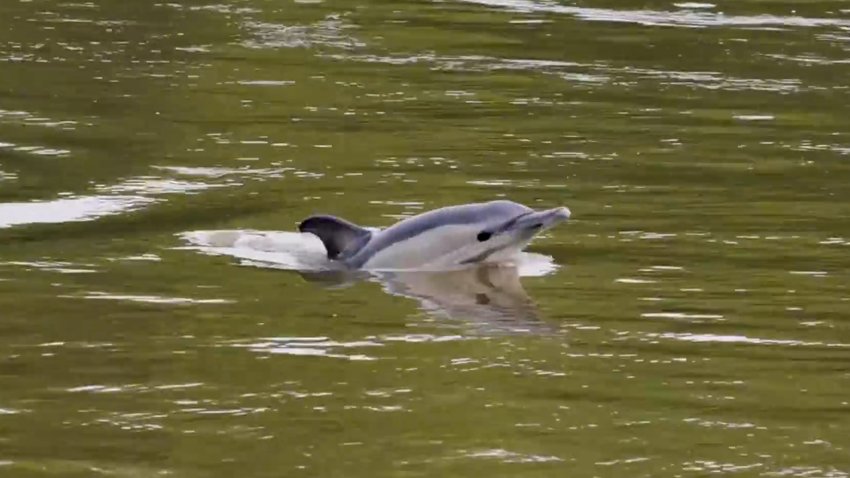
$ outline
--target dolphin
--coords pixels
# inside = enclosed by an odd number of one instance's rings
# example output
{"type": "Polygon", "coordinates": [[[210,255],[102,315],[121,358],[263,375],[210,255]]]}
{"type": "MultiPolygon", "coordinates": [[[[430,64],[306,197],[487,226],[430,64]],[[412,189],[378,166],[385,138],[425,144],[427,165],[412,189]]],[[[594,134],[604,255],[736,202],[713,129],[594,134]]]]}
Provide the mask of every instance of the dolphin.
{"type": "Polygon", "coordinates": [[[538,212],[519,203],[506,200],[497,200],[488,202],[445,207],[404,219],[385,229],[371,230],[334,216],[326,215],[312,215],[298,225],[299,232],[315,234],[325,246],[328,259],[349,269],[362,270],[419,270],[452,269],[474,264],[508,262],[518,255],[536,234],[568,219],[571,214],[567,207],[559,207],[538,212]]]}

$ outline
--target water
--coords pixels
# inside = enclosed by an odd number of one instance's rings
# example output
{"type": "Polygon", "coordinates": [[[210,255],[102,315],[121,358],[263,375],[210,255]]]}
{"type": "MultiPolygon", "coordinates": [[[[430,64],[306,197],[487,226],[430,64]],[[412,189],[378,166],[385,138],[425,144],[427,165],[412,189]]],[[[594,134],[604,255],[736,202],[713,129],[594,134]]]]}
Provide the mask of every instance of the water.
{"type": "Polygon", "coordinates": [[[847,476],[850,472],[850,294],[848,290],[850,139],[848,132],[850,13],[845,2],[597,2],[572,4],[551,1],[343,2],[81,2],[8,0],[0,4],[0,360],[0,472],[4,476],[518,476],[847,476]],[[538,207],[570,206],[574,218],[532,243],[530,266],[429,275],[343,277],[282,270],[257,246],[210,250],[188,240],[201,232],[282,235],[312,212],[330,212],[373,227],[436,207],[501,197],[538,207]]]}

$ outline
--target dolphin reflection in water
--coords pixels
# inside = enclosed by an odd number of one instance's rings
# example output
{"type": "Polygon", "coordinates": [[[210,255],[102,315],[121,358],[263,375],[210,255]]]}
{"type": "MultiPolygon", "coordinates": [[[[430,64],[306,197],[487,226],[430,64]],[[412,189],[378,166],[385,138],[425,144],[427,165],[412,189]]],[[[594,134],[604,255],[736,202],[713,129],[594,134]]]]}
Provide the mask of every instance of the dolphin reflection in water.
{"type": "MultiPolygon", "coordinates": [[[[502,333],[543,332],[548,328],[538,317],[536,305],[524,289],[520,281],[520,268],[510,265],[482,264],[458,270],[444,271],[339,272],[299,272],[305,279],[331,287],[348,286],[359,280],[377,281],[387,293],[417,301],[420,310],[435,318],[446,318],[459,321],[485,335],[502,333]]],[[[532,267],[539,267],[547,271],[555,268],[546,256],[528,254],[523,260],[530,262],[532,267]]],[[[542,270],[536,270],[535,275],[540,274],[542,270]]]]}
{"type": "Polygon", "coordinates": [[[510,201],[495,202],[445,208],[406,219],[384,230],[369,230],[331,216],[312,216],[301,223],[302,233],[252,231],[199,231],[182,234],[185,240],[204,253],[237,257],[246,265],[294,270],[306,279],[332,287],[346,286],[360,280],[379,282],[387,293],[416,300],[422,310],[430,315],[460,320],[484,334],[527,332],[543,333],[549,328],[538,319],[535,304],[522,287],[520,277],[545,275],[557,269],[551,257],[521,251],[535,235],[567,219],[570,213],[565,207],[539,212],[510,201]]]}

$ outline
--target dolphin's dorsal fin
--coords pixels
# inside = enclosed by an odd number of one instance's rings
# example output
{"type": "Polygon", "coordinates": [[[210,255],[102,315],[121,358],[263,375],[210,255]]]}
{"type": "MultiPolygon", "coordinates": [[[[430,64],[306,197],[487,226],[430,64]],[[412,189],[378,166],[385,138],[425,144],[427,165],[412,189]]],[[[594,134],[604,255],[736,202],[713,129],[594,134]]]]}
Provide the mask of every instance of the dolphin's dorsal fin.
{"type": "Polygon", "coordinates": [[[299,224],[299,231],[303,233],[311,233],[317,236],[324,244],[329,259],[337,259],[351,254],[367,243],[371,236],[370,231],[343,219],[328,215],[315,215],[307,218],[299,224]]]}

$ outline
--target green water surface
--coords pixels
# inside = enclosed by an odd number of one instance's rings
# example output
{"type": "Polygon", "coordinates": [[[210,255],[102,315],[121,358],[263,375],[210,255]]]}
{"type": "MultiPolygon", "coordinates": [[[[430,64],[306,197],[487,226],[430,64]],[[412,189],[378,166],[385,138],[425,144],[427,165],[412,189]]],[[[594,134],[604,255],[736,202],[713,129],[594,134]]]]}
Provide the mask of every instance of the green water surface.
{"type": "Polygon", "coordinates": [[[842,1],[765,1],[683,2],[503,0],[453,1],[337,0],[129,1],[1,0],[0,5],[0,476],[356,477],[641,477],[683,476],[847,477],[850,470],[850,4],[842,1]],[[249,229],[291,232],[303,217],[322,210],[377,227],[435,207],[504,197],[538,208],[569,206],[574,218],[537,239],[529,250],[550,257],[561,267],[545,276],[524,277],[505,314],[481,313],[504,298],[494,277],[440,277],[425,285],[431,295],[400,294],[378,279],[330,285],[299,274],[186,250],[179,234],[197,230],[249,229]],[[444,299],[451,293],[470,302],[451,310],[444,299]]]}

